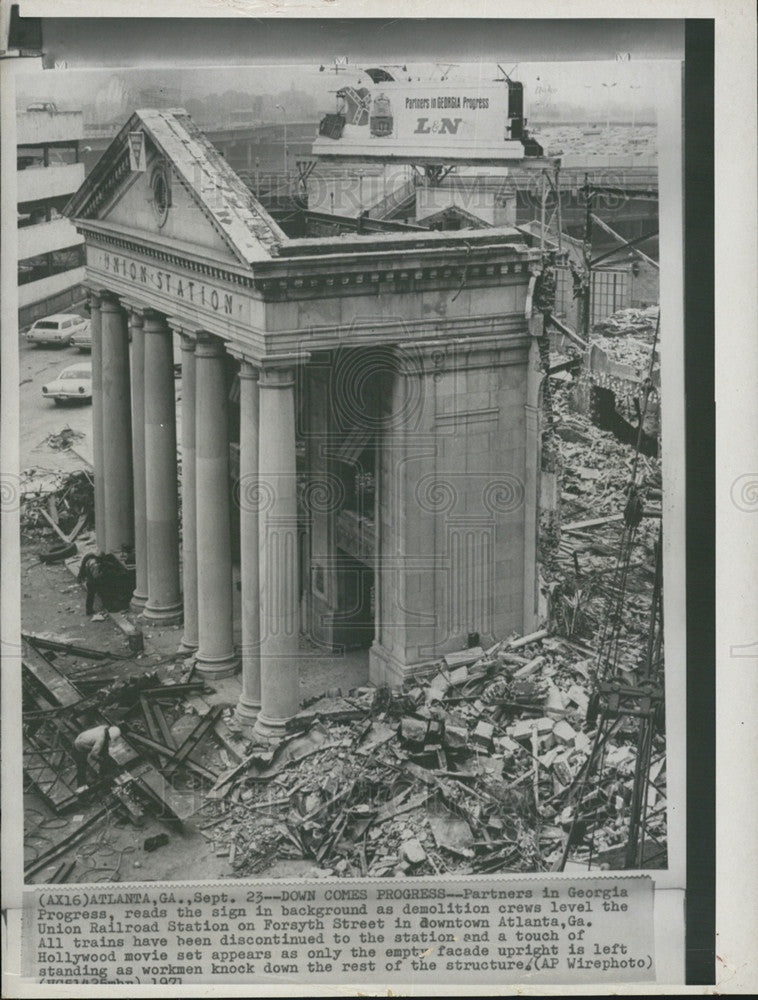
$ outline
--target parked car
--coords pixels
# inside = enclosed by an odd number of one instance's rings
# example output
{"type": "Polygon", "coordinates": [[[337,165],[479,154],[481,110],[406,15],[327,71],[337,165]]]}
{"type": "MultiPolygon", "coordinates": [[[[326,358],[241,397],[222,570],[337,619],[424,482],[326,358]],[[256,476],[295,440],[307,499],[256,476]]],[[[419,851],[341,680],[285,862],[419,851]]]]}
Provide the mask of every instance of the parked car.
{"type": "Polygon", "coordinates": [[[71,346],[77,348],[80,352],[91,351],[92,347],[92,342],[91,325],[90,321],[86,321],[86,325],[71,336],[70,341],[71,346]]]}
{"type": "Polygon", "coordinates": [[[71,338],[90,326],[90,320],[75,314],[67,314],[63,313],[49,316],[35,322],[26,334],[27,341],[32,344],[41,344],[66,346],[71,342],[71,338]]]}
{"type": "Polygon", "coordinates": [[[57,106],[54,102],[49,101],[45,102],[36,102],[32,103],[27,106],[27,112],[45,112],[53,114],[58,112],[57,106]]]}
{"type": "Polygon", "coordinates": [[[69,400],[91,401],[92,395],[92,381],[91,362],[78,362],[63,369],[55,380],[42,386],[43,397],[53,399],[56,405],[69,400]]]}

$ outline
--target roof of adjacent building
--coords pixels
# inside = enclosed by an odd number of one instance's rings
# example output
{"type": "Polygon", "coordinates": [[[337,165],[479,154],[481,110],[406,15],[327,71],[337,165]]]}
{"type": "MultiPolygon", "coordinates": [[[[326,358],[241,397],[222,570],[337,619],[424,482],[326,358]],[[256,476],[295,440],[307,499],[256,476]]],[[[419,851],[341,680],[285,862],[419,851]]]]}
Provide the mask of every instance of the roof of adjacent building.
{"type": "Polygon", "coordinates": [[[66,215],[82,218],[95,213],[101,201],[96,196],[119,158],[128,157],[128,133],[142,130],[169,161],[200,206],[238,258],[246,264],[268,259],[277,254],[278,245],[287,241],[287,236],[194,122],[184,109],[136,110],[117,135],[66,208],[66,215]]]}

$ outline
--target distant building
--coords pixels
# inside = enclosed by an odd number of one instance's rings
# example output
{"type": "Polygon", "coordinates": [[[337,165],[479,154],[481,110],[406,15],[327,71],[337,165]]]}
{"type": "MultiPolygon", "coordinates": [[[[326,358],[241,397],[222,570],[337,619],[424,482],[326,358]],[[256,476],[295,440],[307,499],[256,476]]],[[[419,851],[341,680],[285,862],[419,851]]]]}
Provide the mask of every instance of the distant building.
{"type": "Polygon", "coordinates": [[[181,92],[179,88],[161,87],[152,88],[140,89],[138,97],[138,107],[153,108],[172,108],[181,105],[181,92]]]}
{"type": "Polygon", "coordinates": [[[80,162],[79,145],[83,135],[83,116],[81,112],[59,112],[53,103],[30,104],[30,110],[18,114],[17,137],[18,197],[18,253],[19,325],[24,326],[49,313],[60,312],[85,296],[80,285],[84,278],[84,241],[70,221],[62,215],[63,208],[85,179],[84,165],[80,162]]]}

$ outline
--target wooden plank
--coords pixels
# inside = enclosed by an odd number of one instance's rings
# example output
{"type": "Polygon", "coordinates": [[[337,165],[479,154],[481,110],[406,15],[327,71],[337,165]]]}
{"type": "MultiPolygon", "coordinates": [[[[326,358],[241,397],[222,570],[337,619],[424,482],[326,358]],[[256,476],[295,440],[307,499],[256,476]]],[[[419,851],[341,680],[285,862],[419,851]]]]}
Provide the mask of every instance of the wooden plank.
{"type": "Polygon", "coordinates": [[[105,805],[82,823],[75,831],[24,867],[24,872],[27,879],[66,851],[97,823],[105,817],[108,811],[105,805]]]}
{"type": "Polygon", "coordinates": [[[219,718],[214,727],[214,731],[224,746],[235,759],[238,763],[244,759],[244,745],[241,741],[237,740],[227,725],[223,718],[219,718]]]}
{"type": "MultiPolygon", "coordinates": [[[[142,689],[142,695],[148,698],[159,697],[168,697],[190,694],[204,690],[205,685],[205,681],[198,681],[173,684],[169,683],[159,686],[142,689]]],[[[174,657],[170,657],[166,662],[173,661],[174,657]]]]}
{"type": "Polygon", "coordinates": [[[168,747],[172,749],[176,749],[176,742],[171,732],[160,704],[156,701],[151,703],[153,713],[155,717],[161,736],[162,742],[168,747]]]}
{"type": "Polygon", "coordinates": [[[222,706],[216,706],[204,716],[187,736],[172,758],[166,770],[169,775],[173,773],[178,766],[182,764],[201,743],[213,727],[222,712],[222,706]]]}
{"type": "Polygon", "coordinates": [[[543,629],[506,643],[506,649],[517,649],[547,637],[549,633],[547,629],[543,629]]]}
{"type": "Polygon", "coordinates": [[[575,522],[566,525],[562,525],[562,530],[571,532],[576,531],[580,531],[587,528],[601,526],[607,523],[618,521],[623,519],[623,513],[616,513],[605,517],[575,522]]]}
{"type": "Polygon", "coordinates": [[[76,644],[60,636],[56,637],[30,632],[22,632],[22,638],[33,644],[38,649],[48,649],[86,658],[101,660],[115,659],[126,660],[131,658],[129,654],[122,654],[110,651],[100,650],[76,644]]]}
{"type": "Polygon", "coordinates": [[[22,637],[22,663],[32,676],[44,689],[53,703],[64,707],[70,707],[81,702],[83,696],[73,684],[36,649],[26,639],[22,637]]]}
{"type": "MultiPolygon", "coordinates": [[[[142,694],[140,697],[140,704],[143,716],[150,736],[153,741],[160,741],[160,734],[157,723],[152,712],[150,703],[142,694]]],[[[159,752],[158,754],[161,765],[164,765],[170,756],[159,752]]]]}
{"type": "Polygon", "coordinates": [[[67,537],[63,532],[55,521],[50,516],[48,512],[42,508],[40,508],[40,512],[59,537],[65,544],[69,544],[69,541],[67,537]]]}
{"type": "Polygon", "coordinates": [[[197,810],[202,804],[202,798],[196,793],[182,793],[173,788],[157,770],[145,761],[139,768],[132,769],[131,773],[146,794],[164,810],[160,818],[172,820],[180,824],[197,810]]]}
{"type": "Polygon", "coordinates": [[[80,532],[86,520],[86,515],[82,514],[79,518],[75,526],[72,530],[67,537],[69,542],[73,542],[80,532]]]}
{"type": "MultiPolygon", "coordinates": [[[[159,742],[145,737],[132,731],[129,735],[129,739],[146,749],[150,750],[159,755],[162,759],[166,758],[170,759],[173,749],[165,746],[159,742]]],[[[219,776],[214,772],[193,760],[191,756],[187,756],[181,763],[185,767],[210,781],[215,783],[219,776]]]]}

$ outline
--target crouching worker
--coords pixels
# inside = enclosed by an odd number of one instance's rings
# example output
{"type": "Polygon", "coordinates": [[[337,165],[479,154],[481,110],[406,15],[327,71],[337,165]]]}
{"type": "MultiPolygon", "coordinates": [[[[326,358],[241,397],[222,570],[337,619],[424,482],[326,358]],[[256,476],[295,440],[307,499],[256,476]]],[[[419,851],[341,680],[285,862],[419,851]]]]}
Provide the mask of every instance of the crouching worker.
{"type": "Polygon", "coordinates": [[[120,611],[128,608],[135,583],[135,572],[124,567],[112,553],[97,552],[85,555],[81,563],[77,579],[86,585],[86,613],[89,617],[94,613],[95,598],[99,597],[102,607],[108,611],[120,611]]]}
{"type": "Polygon", "coordinates": [[[88,765],[98,772],[100,777],[104,777],[110,769],[111,763],[109,753],[110,744],[121,736],[121,730],[118,726],[99,725],[81,732],[74,741],[74,755],[77,769],[76,784],[77,794],[81,794],[89,787],[87,781],[87,771],[88,765]]]}

